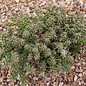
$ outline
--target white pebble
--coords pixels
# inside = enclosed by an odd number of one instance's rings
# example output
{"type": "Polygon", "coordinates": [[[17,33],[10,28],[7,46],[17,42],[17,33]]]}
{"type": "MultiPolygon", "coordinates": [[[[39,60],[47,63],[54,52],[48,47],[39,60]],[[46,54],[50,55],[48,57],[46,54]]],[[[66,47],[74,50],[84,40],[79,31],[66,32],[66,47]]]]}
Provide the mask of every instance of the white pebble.
{"type": "Polygon", "coordinates": [[[14,0],[17,2],[19,2],[19,0],[14,0]]]}
{"type": "Polygon", "coordinates": [[[66,50],[62,50],[61,53],[65,56],[66,55],[68,51],[66,50]]]}
{"type": "Polygon", "coordinates": [[[4,31],[6,31],[5,27],[3,30],[4,31]]]}
{"type": "Polygon", "coordinates": [[[20,75],[18,75],[17,79],[20,80],[20,75]]]}
{"type": "Polygon", "coordinates": [[[0,27],[0,30],[2,30],[2,27],[0,27]]]}
{"type": "Polygon", "coordinates": [[[78,63],[75,65],[79,66],[82,64],[78,63]]]}
{"type": "Polygon", "coordinates": [[[83,63],[84,66],[86,63],[84,62],[83,63]]]}
{"type": "Polygon", "coordinates": [[[34,82],[35,80],[39,80],[38,79],[37,77],[33,77],[34,82]]]}
{"type": "Polygon", "coordinates": [[[81,85],[81,82],[79,80],[79,85],[81,85]]]}
{"type": "Polygon", "coordinates": [[[75,66],[72,66],[71,69],[75,69],[75,66]]]}
{"type": "Polygon", "coordinates": [[[46,5],[46,2],[45,1],[39,5],[40,7],[46,5]]]}
{"type": "Polygon", "coordinates": [[[83,1],[80,0],[79,3],[80,1],[81,7],[83,5],[83,1]]]}
{"type": "Polygon", "coordinates": [[[21,2],[25,2],[27,0],[20,0],[21,2]]]}
{"type": "Polygon", "coordinates": [[[50,83],[49,82],[45,84],[47,84],[47,86],[49,86],[50,83]]]}
{"type": "Polygon", "coordinates": [[[59,85],[59,86],[63,86],[63,82],[62,81],[59,85]]]}
{"type": "Polygon", "coordinates": [[[81,77],[82,77],[82,73],[79,73],[78,76],[81,77]]]}
{"type": "Polygon", "coordinates": [[[28,84],[25,85],[28,86],[28,84]]]}
{"type": "Polygon", "coordinates": [[[78,77],[79,76],[75,75],[74,80],[75,81],[77,81],[78,77]]]}
{"type": "Polygon", "coordinates": [[[17,84],[14,86],[19,86],[17,84]]]}
{"type": "Polygon", "coordinates": [[[2,22],[5,22],[5,19],[2,19],[2,22]]]}

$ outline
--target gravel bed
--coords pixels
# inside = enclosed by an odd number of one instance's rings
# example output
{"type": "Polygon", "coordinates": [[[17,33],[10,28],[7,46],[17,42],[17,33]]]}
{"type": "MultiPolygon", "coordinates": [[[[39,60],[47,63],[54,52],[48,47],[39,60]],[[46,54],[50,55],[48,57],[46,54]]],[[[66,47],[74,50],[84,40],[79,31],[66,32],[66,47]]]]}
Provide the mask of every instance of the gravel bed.
{"type": "MultiPolygon", "coordinates": [[[[10,78],[11,74],[12,70],[11,72],[11,68],[10,66],[7,68],[3,66],[2,67],[2,62],[0,62],[0,86],[86,86],[86,48],[83,55],[77,59],[75,59],[75,63],[74,66],[71,67],[72,70],[68,72],[67,73],[64,69],[61,73],[60,71],[57,76],[54,75],[50,73],[41,73],[43,74],[36,73],[32,75],[28,75],[30,74],[26,73],[27,80],[25,81],[27,82],[26,85],[22,84],[21,84],[19,76],[18,77],[17,79],[13,80],[10,78]]],[[[66,9],[67,14],[78,14],[76,15],[82,14],[84,15],[85,21],[86,23],[86,0],[0,0],[0,32],[3,32],[7,30],[7,28],[5,24],[10,21],[10,17],[12,16],[17,17],[21,12],[26,13],[30,16],[34,16],[35,14],[34,9],[36,9],[45,10],[47,5],[49,4],[53,4],[51,5],[56,6],[64,9],[65,11],[66,9]]]]}

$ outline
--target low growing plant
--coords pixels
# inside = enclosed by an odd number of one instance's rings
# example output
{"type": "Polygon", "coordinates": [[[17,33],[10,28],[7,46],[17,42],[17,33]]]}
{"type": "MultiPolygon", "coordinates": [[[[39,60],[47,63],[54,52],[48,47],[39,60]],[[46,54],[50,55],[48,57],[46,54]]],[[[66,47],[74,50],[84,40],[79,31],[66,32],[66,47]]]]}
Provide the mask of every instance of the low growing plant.
{"type": "Polygon", "coordinates": [[[29,17],[29,15],[25,14],[24,15],[22,14],[17,18],[12,18],[12,22],[8,22],[7,25],[9,27],[8,31],[4,34],[2,36],[2,42],[0,43],[1,49],[0,59],[5,63],[3,64],[9,65],[10,62],[13,71],[12,74],[13,77],[17,77],[18,73],[20,76],[22,81],[24,81],[25,77],[25,71],[28,71],[29,73],[33,73],[36,71],[43,72],[47,70],[47,69],[53,72],[54,73],[56,73],[62,70],[62,69],[69,70],[71,65],[72,63],[73,65],[74,57],[78,57],[78,56],[80,53],[81,48],[85,43],[86,45],[86,29],[83,28],[84,23],[83,21],[83,17],[74,15],[68,15],[70,16],[66,17],[66,12],[63,10],[59,10],[58,8],[48,7],[46,11],[47,12],[41,11],[43,12],[35,10],[37,15],[34,17],[29,17]],[[14,32],[12,28],[15,26],[16,30],[14,32]]]}

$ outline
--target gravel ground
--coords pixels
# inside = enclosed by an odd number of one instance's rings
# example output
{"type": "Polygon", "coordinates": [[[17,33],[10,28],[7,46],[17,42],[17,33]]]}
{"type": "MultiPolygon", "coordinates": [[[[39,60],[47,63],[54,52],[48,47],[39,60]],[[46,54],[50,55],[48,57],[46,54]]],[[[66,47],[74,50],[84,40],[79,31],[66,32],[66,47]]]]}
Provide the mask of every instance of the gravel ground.
{"type": "MultiPolygon", "coordinates": [[[[71,67],[72,70],[69,72],[64,71],[60,73],[56,76],[51,74],[51,73],[46,74],[46,73],[41,74],[37,73],[32,75],[26,74],[27,80],[27,84],[25,85],[21,85],[19,78],[19,77],[15,80],[10,79],[11,73],[12,72],[10,66],[7,68],[3,67],[1,61],[0,64],[0,86],[86,86],[86,48],[82,57],[75,60],[75,62],[74,66],[71,67]]],[[[0,0],[0,32],[6,31],[7,29],[6,24],[5,26],[6,22],[10,21],[10,17],[12,16],[16,17],[22,12],[26,13],[25,12],[29,14],[29,16],[34,16],[35,14],[34,9],[36,9],[45,10],[47,5],[49,4],[53,4],[51,5],[56,6],[62,8],[66,10],[67,14],[75,14],[79,15],[80,14],[84,14],[85,20],[86,23],[86,0],[0,0]]]]}

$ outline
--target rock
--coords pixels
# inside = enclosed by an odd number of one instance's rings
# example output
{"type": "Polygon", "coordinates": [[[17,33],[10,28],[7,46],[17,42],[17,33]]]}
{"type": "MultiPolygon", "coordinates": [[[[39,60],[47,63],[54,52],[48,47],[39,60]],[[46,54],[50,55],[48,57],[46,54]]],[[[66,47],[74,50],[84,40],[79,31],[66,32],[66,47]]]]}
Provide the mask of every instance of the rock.
{"type": "Polygon", "coordinates": [[[39,75],[44,77],[45,76],[45,72],[44,72],[39,75]]]}
{"type": "Polygon", "coordinates": [[[65,83],[63,86],[67,86],[65,83]]]}
{"type": "Polygon", "coordinates": [[[80,76],[79,81],[82,81],[84,79],[81,77],[80,76]]]}
{"type": "Polygon", "coordinates": [[[47,82],[46,85],[49,86],[50,84],[50,82],[47,82]]]}
{"type": "Polygon", "coordinates": [[[6,30],[4,27],[3,31],[5,32],[6,30]]]}
{"type": "Polygon", "coordinates": [[[20,75],[18,75],[17,79],[20,80],[20,75]]]}
{"type": "Polygon", "coordinates": [[[75,65],[79,66],[82,64],[78,63],[75,65]]]}
{"type": "Polygon", "coordinates": [[[0,82],[3,82],[3,77],[0,77],[0,82]]]}
{"type": "Polygon", "coordinates": [[[39,83],[39,86],[45,86],[43,82],[41,81],[37,82],[39,83]]]}
{"type": "Polygon", "coordinates": [[[18,0],[14,0],[18,3],[20,1],[18,0]]]}
{"type": "Polygon", "coordinates": [[[73,70],[70,71],[66,74],[71,77],[73,76],[74,72],[73,70]]]}
{"type": "Polygon", "coordinates": [[[81,86],[81,82],[79,80],[79,86],[81,86]]]}
{"type": "Polygon", "coordinates": [[[26,86],[29,86],[27,83],[26,86]]]}
{"type": "Polygon", "coordinates": [[[84,84],[84,81],[81,81],[82,84],[84,84]]]}
{"type": "Polygon", "coordinates": [[[19,0],[22,2],[26,2],[26,0],[19,0]]]}
{"type": "Polygon", "coordinates": [[[68,52],[68,51],[64,49],[60,52],[65,56],[68,52]]]}
{"type": "Polygon", "coordinates": [[[69,82],[73,81],[73,76],[71,77],[68,76],[68,79],[65,81],[69,82]]]}
{"type": "Polygon", "coordinates": [[[59,85],[59,86],[63,86],[63,82],[62,81],[59,85]]]}
{"type": "Polygon", "coordinates": [[[14,86],[19,86],[17,84],[14,86]]]}
{"type": "Polygon", "coordinates": [[[57,82],[54,82],[49,84],[52,86],[57,86],[56,83],[57,82]]]}
{"type": "Polygon", "coordinates": [[[84,66],[83,69],[86,70],[86,66],[84,66]]]}
{"type": "Polygon", "coordinates": [[[45,81],[49,81],[48,82],[52,79],[50,77],[45,79],[47,80],[45,81]]]}
{"type": "Polygon", "coordinates": [[[32,79],[32,76],[30,75],[28,75],[28,78],[32,79]]]}
{"type": "Polygon", "coordinates": [[[10,80],[8,77],[7,82],[11,82],[11,78],[10,80]]]}
{"type": "Polygon", "coordinates": [[[84,64],[85,66],[86,62],[82,62],[83,66],[84,64]]]}
{"type": "Polygon", "coordinates": [[[66,74],[67,71],[64,69],[62,71],[63,74],[66,74]]]}
{"type": "Polygon", "coordinates": [[[7,85],[10,86],[14,86],[14,84],[15,83],[11,82],[7,85]]]}
{"type": "Polygon", "coordinates": [[[54,75],[50,78],[54,81],[55,81],[57,77],[54,75]]]}
{"type": "Polygon", "coordinates": [[[54,8],[55,7],[59,5],[56,3],[53,4],[54,8]]]}
{"type": "Polygon", "coordinates": [[[38,80],[38,77],[33,77],[34,82],[35,81],[38,80]]]}
{"type": "Polygon", "coordinates": [[[82,73],[79,73],[78,76],[81,77],[82,77],[82,73]]]}
{"type": "Polygon", "coordinates": [[[47,2],[43,1],[44,2],[39,5],[41,7],[47,4],[45,3],[47,2]]]}
{"type": "Polygon", "coordinates": [[[56,0],[52,0],[54,4],[55,2],[56,4],[56,0]]]}
{"type": "Polygon", "coordinates": [[[74,80],[75,81],[77,81],[78,77],[79,76],[75,75],[74,80]]]}
{"type": "Polygon", "coordinates": [[[0,30],[2,30],[2,27],[0,27],[0,30]]]}
{"type": "Polygon", "coordinates": [[[58,79],[56,79],[55,84],[55,86],[58,86],[58,82],[59,84],[58,79]]]}
{"type": "Polygon", "coordinates": [[[83,75],[86,75],[86,71],[85,72],[84,70],[83,75]]]}
{"type": "Polygon", "coordinates": [[[75,69],[75,66],[72,66],[71,69],[75,69]]]}
{"type": "Polygon", "coordinates": [[[83,5],[83,1],[80,0],[79,2],[81,6],[83,5]]]}
{"type": "Polygon", "coordinates": [[[83,70],[80,66],[80,68],[76,66],[75,72],[79,73],[83,72],[83,70]]]}
{"type": "Polygon", "coordinates": [[[3,19],[2,18],[2,22],[5,22],[7,20],[3,19]]]}
{"type": "Polygon", "coordinates": [[[76,63],[79,62],[76,58],[75,61],[76,63]]]}

